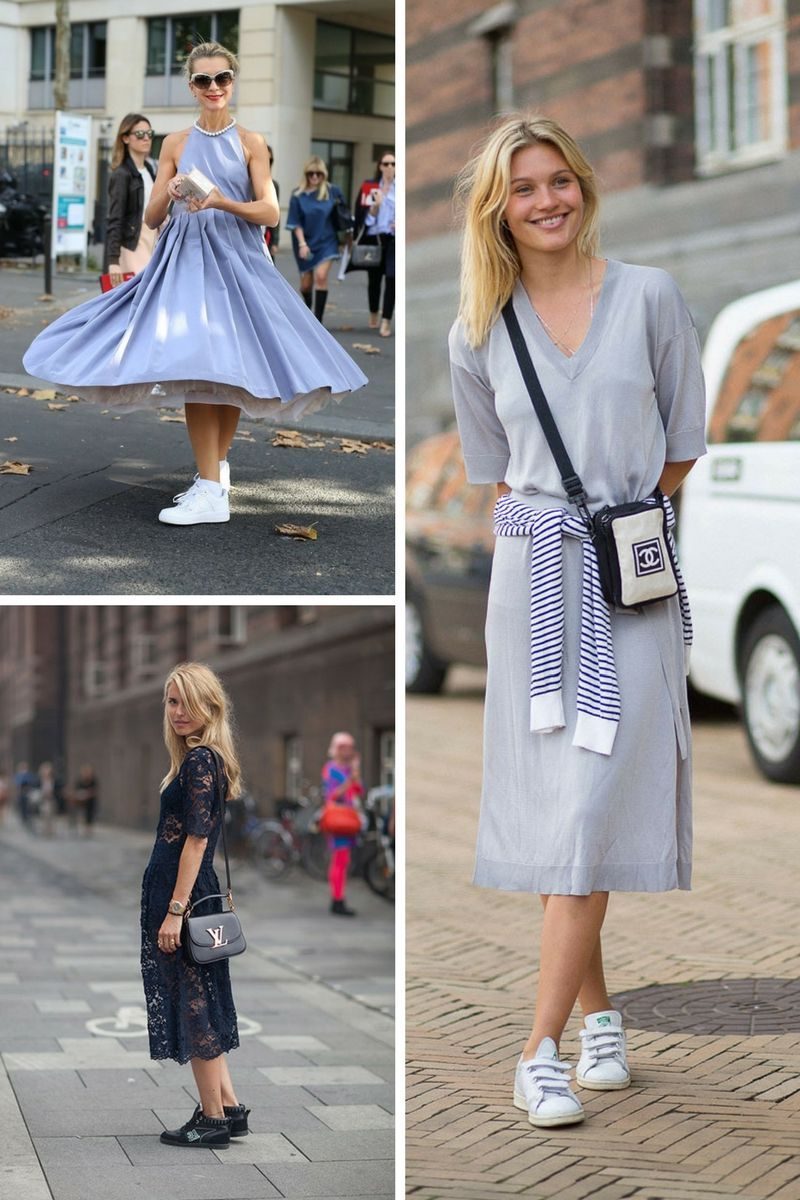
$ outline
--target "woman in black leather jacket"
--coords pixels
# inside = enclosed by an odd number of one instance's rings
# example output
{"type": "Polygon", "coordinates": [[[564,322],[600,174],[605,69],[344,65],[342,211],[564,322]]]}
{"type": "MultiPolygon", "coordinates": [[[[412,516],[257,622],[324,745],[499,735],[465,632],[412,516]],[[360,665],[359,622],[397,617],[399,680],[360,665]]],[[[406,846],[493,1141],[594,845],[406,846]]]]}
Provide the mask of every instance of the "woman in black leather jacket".
{"type": "Polygon", "coordinates": [[[141,114],[131,112],[121,121],[116,138],[112,158],[112,170],[109,180],[109,207],[106,238],[106,265],[113,287],[122,282],[125,274],[135,274],[144,269],[152,255],[157,234],[143,225],[143,214],[146,209],[156,172],[155,165],[150,157],[153,134],[149,120],[141,114]]]}

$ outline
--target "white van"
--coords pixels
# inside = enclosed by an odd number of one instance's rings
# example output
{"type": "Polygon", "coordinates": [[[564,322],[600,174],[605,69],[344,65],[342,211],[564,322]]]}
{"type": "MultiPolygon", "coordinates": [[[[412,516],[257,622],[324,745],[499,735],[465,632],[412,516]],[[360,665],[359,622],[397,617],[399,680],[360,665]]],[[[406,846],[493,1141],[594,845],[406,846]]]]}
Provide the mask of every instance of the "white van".
{"type": "Polygon", "coordinates": [[[695,629],[690,678],[697,691],[740,705],[747,734],[758,767],[771,780],[800,783],[800,280],[743,297],[722,310],[708,334],[703,359],[708,392],[708,455],[698,462],[680,491],[679,539],[681,560],[691,600],[695,629]]]}

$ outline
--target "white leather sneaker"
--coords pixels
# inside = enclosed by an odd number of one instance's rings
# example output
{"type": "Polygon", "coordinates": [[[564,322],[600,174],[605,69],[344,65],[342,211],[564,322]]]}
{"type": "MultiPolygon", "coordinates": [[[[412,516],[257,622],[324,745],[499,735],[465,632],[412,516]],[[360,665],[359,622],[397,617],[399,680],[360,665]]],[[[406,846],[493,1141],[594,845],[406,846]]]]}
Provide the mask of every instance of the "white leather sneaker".
{"type": "Polygon", "coordinates": [[[585,1028],[580,1031],[582,1050],[576,1073],[577,1081],[580,1086],[595,1090],[620,1090],[628,1087],[632,1081],[626,1058],[626,1046],[621,1014],[613,1009],[588,1015],[585,1019],[585,1028]]]}
{"type": "Polygon", "coordinates": [[[556,1045],[552,1038],[544,1038],[537,1049],[535,1057],[527,1060],[520,1057],[516,1067],[514,1086],[514,1106],[527,1111],[529,1122],[535,1126],[546,1127],[573,1124],[583,1121],[585,1116],[581,1103],[569,1086],[570,1064],[559,1060],[556,1045]]]}
{"type": "Polygon", "coordinates": [[[200,523],[210,523],[227,522],[230,518],[227,492],[221,489],[217,495],[213,492],[214,484],[209,485],[204,481],[197,481],[188,491],[177,498],[173,506],[162,509],[159,514],[159,522],[175,525],[188,525],[200,523]]]}

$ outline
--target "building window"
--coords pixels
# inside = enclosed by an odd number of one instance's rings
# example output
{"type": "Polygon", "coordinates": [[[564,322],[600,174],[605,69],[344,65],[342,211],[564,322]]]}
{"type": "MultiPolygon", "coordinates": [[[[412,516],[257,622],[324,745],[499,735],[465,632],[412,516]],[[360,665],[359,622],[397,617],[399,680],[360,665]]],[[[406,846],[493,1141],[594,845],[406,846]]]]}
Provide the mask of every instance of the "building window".
{"type": "Polygon", "coordinates": [[[698,171],[706,174],[775,157],[785,151],[787,131],[786,39],[785,0],[695,0],[695,63],[698,171]]]}
{"type": "Polygon", "coordinates": [[[171,17],[156,17],[148,20],[147,62],[146,75],[151,76],[178,75],[182,73],[185,61],[195,45],[205,41],[217,41],[235,54],[238,50],[239,24],[239,10],[212,13],[187,14],[171,17]]]}
{"type": "Polygon", "coordinates": [[[242,606],[214,605],[210,609],[214,634],[219,644],[228,646],[245,644],[246,640],[247,626],[246,609],[242,606]]]}
{"type": "Polygon", "coordinates": [[[296,734],[284,735],[284,792],[286,799],[298,799],[302,796],[303,788],[303,754],[302,737],[296,734]]]}
{"type": "Polygon", "coordinates": [[[395,732],[391,730],[380,731],[378,740],[379,760],[379,782],[382,787],[394,787],[395,779],[395,732]]]}
{"type": "MultiPolygon", "coordinates": [[[[82,79],[105,78],[107,22],[73,23],[70,28],[70,79],[82,79]]],[[[49,81],[53,79],[55,68],[55,26],[31,28],[30,33],[31,39],[30,82],[49,81]]]]}
{"type": "Polygon", "coordinates": [[[327,166],[330,181],[341,189],[345,197],[351,197],[353,184],[353,144],[348,142],[322,140],[316,139],[311,142],[311,154],[322,158],[327,166]]]}
{"type": "Polygon", "coordinates": [[[393,117],[394,113],[395,48],[394,38],[319,20],[316,25],[314,95],[314,108],[367,115],[393,117]]]}

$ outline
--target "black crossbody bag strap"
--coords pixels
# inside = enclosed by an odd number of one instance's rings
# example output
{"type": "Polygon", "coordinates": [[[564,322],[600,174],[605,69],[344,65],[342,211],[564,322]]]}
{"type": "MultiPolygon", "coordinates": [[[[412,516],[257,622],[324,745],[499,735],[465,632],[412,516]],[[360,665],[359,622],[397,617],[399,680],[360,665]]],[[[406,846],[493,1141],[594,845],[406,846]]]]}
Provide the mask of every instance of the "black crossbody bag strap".
{"type": "Polygon", "coordinates": [[[575,470],[559,432],[530,355],[513,306],[512,296],[503,307],[502,314],[521,373],[537,416],[561,477],[561,481],[569,500],[576,505],[585,521],[591,526],[587,497],[582,481],[575,470]]]}
{"type": "Polygon", "coordinates": [[[222,783],[223,772],[220,755],[209,746],[215,763],[216,773],[216,783],[220,804],[220,813],[221,833],[225,865],[227,894],[230,894],[232,889],[230,870],[225,831],[225,800],[222,783]]]}

